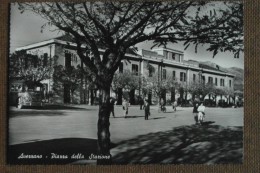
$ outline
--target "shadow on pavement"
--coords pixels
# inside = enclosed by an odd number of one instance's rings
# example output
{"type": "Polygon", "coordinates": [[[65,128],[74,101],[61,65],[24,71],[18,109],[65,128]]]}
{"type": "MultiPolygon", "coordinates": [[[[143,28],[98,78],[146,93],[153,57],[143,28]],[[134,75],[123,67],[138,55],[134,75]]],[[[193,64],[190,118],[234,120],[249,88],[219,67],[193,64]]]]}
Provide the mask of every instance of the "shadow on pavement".
{"type": "Polygon", "coordinates": [[[23,144],[11,145],[8,148],[8,164],[67,164],[79,161],[80,160],[84,160],[88,159],[91,154],[96,154],[97,150],[97,139],[73,138],[63,138],[61,139],[57,139],[41,141],[27,143],[23,144]],[[18,157],[22,155],[22,154],[26,157],[26,155],[30,155],[30,157],[35,157],[36,155],[40,155],[43,157],[38,159],[32,158],[23,158],[19,159],[18,157]],[[51,154],[55,152],[56,158],[52,157],[55,154],[51,154]],[[70,157],[74,154],[75,158],[70,157]],[[59,154],[59,160],[57,158],[59,154]],[[84,158],[81,157],[84,156],[84,158]]]}
{"type": "Polygon", "coordinates": [[[31,110],[29,111],[9,111],[9,115],[8,113],[9,118],[20,117],[35,116],[33,117],[40,116],[65,116],[69,115],[62,112],[47,111],[39,110],[31,110]]]}
{"type": "Polygon", "coordinates": [[[89,109],[77,107],[65,105],[45,105],[47,106],[39,107],[39,109],[46,110],[89,110],[89,109]]]}
{"type": "Polygon", "coordinates": [[[154,120],[166,118],[167,117],[160,117],[150,118],[150,116],[148,120],[154,120]]]}
{"type": "Polygon", "coordinates": [[[82,108],[69,106],[55,105],[47,105],[49,106],[37,107],[25,107],[25,109],[18,109],[13,107],[9,109],[9,117],[13,117],[28,116],[64,116],[69,115],[61,111],[65,110],[78,111],[83,111],[87,110],[88,111],[92,109],[90,109],[82,108]]]}
{"type": "Polygon", "coordinates": [[[135,138],[118,143],[116,147],[111,150],[114,165],[115,164],[154,164],[158,163],[175,164],[227,164],[234,163],[238,164],[242,163],[243,153],[243,132],[242,127],[230,127],[226,128],[221,126],[215,125],[200,126],[193,125],[189,126],[181,126],[169,131],[160,132],[139,136],[135,138]]]}
{"type": "Polygon", "coordinates": [[[176,113],[178,111],[165,111],[167,112],[163,112],[166,113],[176,113]]]}
{"type": "Polygon", "coordinates": [[[212,124],[216,123],[214,122],[216,121],[206,121],[202,122],[203,123],[200,125],[205,126],[212,124]]]}

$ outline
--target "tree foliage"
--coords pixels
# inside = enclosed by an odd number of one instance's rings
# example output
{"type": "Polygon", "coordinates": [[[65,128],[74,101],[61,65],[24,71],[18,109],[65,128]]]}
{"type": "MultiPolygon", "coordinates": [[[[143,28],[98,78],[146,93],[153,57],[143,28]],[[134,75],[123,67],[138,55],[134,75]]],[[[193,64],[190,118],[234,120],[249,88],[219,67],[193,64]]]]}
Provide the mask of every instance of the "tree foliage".
{"type": "Polygon", "coordinates": [[[219,4],[215,2],[211,5],[212,7],[207,10],[201,10],[200,6],[196,12],[195,19],[190,19],[188,23],[188,21],[182,21],[186,25],[181,27],[185,30],[182,34],[187,38],[184,44],[188,47],[191,43],[195,45],[195,51],[197,52],[198,45],[202,44],[207,44],[210,46],[206,49],[209,51],[213,51],[213,57],[220,51],[222,52],[229,51],[233,53],[235,58],[239,58],[239,54],[244,51],[244,45],[243,38],[244,40],[243,23],[243,3],[236,1],[234,2],[220,2],[225,5],[218,8],[220,9],[216,9],[219,4]]]}
{"type": "Polygon", "coordinates": [[[150,92],[148,91],[152,91],[158,99],[159,99],[164,91],[171,91],[171,89],[176,88],[180,86],[176,79],[172,76],[167,74],[165,79],[159,78],[158,77],[158,72],[154,72],[152,76],[151,77],[147,77],[143,78],[143,84],[142,82],[143,87],[142,87],[145,91],[143,92],[148,93],[150,92]]]}
{"type": "Polygon", "coordinates": [[[128,70],[123,71],[125,72],[119,73],[119,72],[114,74],[114,76],[112,84],[112,89],[115,90],[120,89],[118,88],[126,89],[126,88],[130,90],[134,89],[138,89],[139,85],[139,76],[136,76],[138,75],[132,73],[128,70]]]}
{"type": "Polygon", "coordinates": [[[222,2],[216,7],[209,3],[188,1],[164,2],[106,2],[93,2],[71,3],[66,2],[60,3],[20,3],[20,10],[30,10],[40,15],[49,21],[48,24],[55,25],[58,29],[69,33],[74,39],[77,44],[77,50],[78,54],[88,68],[89,73],[93,75],[89,79],[101,86],[104,80],[111,82],[114,73],[122,60],[127,49],[134,46],[138,43],[148,40],[153,40],[155,46],[168,44],[166,43],[171,42],[185,41],[186,46],[191,42],[196,45],[201,44],[210,44],[209,51],[213,51],[214,55],[219,51],[230,51],[237,53],[243,50],[243,22],[242,13],[243,5],[239,2],[232,2],[228,3],[222,2]],[[86,49],[92,51],[94,55],[94,62],[85,54],[86,49]],[[97,49],[101,47],[107,50],[102,59],[99,50],[97,49]],[[211,7],[207,11],[201,9],[211,7]],[[85,45],[83,50],[81,45],[85,45]]]}
{"type": "Polygon", "coordinates": [[[51,61],[50,61],[48,57],[41,56],[29,54],[24,51],[18,51],[13,53],[12,53],[9,58],[9,78],[16,79],[21,79],[25,81],[25,82],[29,81],[36,84],[39,84],[42,80],[49,79],[51,74],[52,74],[52,69],[50,66],[51,61]]]}
{"type": "Polygon", "coordinates": [[[59,87],[63,87],[65,85],[69,87],[71,94],[73,94],[75,90],[79,88],[81,84],[82,75],[84,75],[84,72],[80,66],[75,67],[71,66],[70,68],[67,68],[61,65],[57,65],[53,67],[54,69],[53,77],[54,85],[53,89],[57,92],[61,90],[59,87]]]}

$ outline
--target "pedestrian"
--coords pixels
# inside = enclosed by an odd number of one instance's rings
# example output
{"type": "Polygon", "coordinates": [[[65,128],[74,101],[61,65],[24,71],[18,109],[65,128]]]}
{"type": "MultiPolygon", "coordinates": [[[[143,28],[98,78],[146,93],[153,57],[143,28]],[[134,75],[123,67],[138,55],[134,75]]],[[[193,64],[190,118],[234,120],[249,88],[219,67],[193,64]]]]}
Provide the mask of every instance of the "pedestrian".
{"type": "Polygon", "coordinates": [[[164,107],[165,103],[163,98],[161,98],[160,103],[161,112],[162,111],[164,111],[164,107]]]}
{"type": "Polygon", "coordinates": [[[110,100],[109,105],[110,103],[110,115],[112,112],[112,114],[115,119],[114,107],[115,101],[111,96],[110,100]]]}
{"type": "Polygon", "coordinates": [[[176,113],[177,104],[177,101],[175,100],[173,103],[173,109],[176,113]]]}
{"type": "Polygon", "coordinates": [[[196,102],[195,101],[193,108],[193,112],[195,123],[198,124],[198,110],[199,104],[196,102]]]}
{"type": "Polygon", "coordinates": [[[140,106],[140,110],[142,110],[143,109],[144,101],[140,96],[140,101],[139,102],[140,106]]]}
{"type": "Polygon", "coordinates": [[[147,98],[144,103],[145,119],[146,120],[148,120],[148,116],[150,116],[150,106],[147,98]]]}
{"type": "Polygon", "coordinates": [[[202,101],[200,105],[198,108],[198,121],[200,124],[204,121],[205,115],[205,107],[202,101]]]}
{"type": "Polygon", "coordinates": [[[126,116],[127,118],[128,112],[129,103],[127,99],[124,99],[123,102],[123,110],[125,111],[124,115],[126,119],[126,116]]]}

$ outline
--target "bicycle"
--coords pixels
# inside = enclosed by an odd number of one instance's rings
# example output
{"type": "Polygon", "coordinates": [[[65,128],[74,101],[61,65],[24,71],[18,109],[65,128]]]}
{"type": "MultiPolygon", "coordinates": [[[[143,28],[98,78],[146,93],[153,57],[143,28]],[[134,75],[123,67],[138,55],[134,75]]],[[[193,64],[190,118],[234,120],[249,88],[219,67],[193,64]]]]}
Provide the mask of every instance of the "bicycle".
{"type": "Polygon", "coordinates": [[[162,106],[159,106],[158,113],[163,112],[164,114],[167,110],[168,109],[164,106],[160,107],[162,106]]]}

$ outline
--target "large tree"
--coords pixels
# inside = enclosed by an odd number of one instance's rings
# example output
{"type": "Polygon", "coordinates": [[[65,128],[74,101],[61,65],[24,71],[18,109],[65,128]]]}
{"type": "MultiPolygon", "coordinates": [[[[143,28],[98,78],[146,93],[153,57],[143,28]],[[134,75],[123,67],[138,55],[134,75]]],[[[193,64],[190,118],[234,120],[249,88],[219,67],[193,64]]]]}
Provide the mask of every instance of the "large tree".
{"type": "MultiPolygon", "coordinates": [[[[164,45],[168,42],[186,41],[190,42],[215,45],[217,41],[223,43],[221,47],[211,46],[210,52],[224,48],[223,51],[232,51],[236,52],[241,50],[240,42],[234,40],[239,36],[236,34],[229,34],[228,38],[215,33],[221,33],[225,34],[227,30],[233,30],[243,22],[239,14],[237,16],[237,11],[242,5],[238,3],[222,3],[225,8],[217,11],[217,15],[204,14],[196,15],[196,11],[201,10],[201,7],[207,7],[207,4],[203,2],[183,1],[169,2],[133,2],[105,2],[59,3],[26,3],[20,4],[20,9],[33,11],[49,21],[48,23],[57,27],[58,29],[70,34],[77,46],[77,53],[87,68],[88,74],[90,74],[88,79],[92,82],[99,88],[101,95],[101,103],[99,108],[98,129],[98,150],[100,155],[110,155],[109,111],[109,104],[110,88],[113,78],[113,76],[125,54],[127,49],[133,47],[138,43],[148,40],[154,40],[155,45],[164,45]],[[90,49],[94,55],[92,59],[85,52],[90,49]],[[105,48],[105,53],[101,56],[98,48],[105,48]],[[198,32],[210,34],[210,37],[206,37],[198,32]],[[220,37],[227,41],[216,40],[220,37]],[[196,24],[196,30],[194,31],[193,24],[196,24]],[[230,36],[232,41],[229,41],[230,36]],[[229,47],[231,44],[232,50],[229,47]]],[[[98,163],[105,164],[110,162],[110,160],[98,160],[98,163]]]]}

